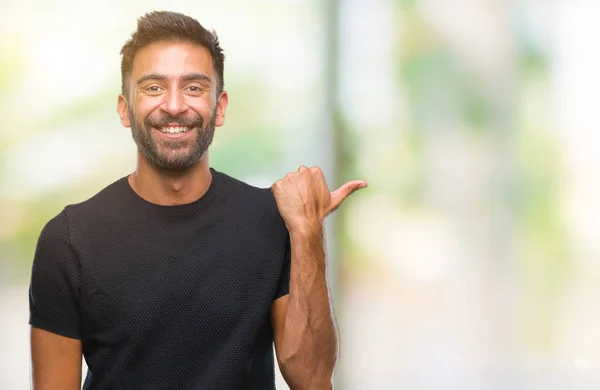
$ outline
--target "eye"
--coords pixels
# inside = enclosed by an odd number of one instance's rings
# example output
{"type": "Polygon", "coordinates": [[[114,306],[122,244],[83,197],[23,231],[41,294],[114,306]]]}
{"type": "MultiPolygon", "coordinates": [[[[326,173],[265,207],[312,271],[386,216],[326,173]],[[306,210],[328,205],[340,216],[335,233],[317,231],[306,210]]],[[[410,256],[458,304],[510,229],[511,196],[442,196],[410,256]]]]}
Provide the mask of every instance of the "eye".
{"type": "Polygon", "coordinates": [[[191,93],[192,92],[196,93],[201,92],[201,88],[197,86],[189,86],[188,89],[191,93]]]}
{"type": "Polygon", "coordinates": [[[155,86],[149,86],[147,89],[148,91],[153,92],[158,92],[160,89],[160,87],[153,85],[155,86]]]}

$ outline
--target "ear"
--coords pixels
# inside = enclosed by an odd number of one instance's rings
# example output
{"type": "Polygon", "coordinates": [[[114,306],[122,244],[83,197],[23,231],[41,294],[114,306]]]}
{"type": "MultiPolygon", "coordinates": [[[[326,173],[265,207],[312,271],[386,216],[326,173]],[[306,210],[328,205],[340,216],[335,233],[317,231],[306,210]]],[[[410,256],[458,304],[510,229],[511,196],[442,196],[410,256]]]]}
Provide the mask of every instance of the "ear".
{"type": "Polygon", "coordinates": [[[126,97],[122,94],[120,94],[118,98],[117,109],[118,115],[119,113],[120,120],[123,126],[129,128],[131,127],[131,121],[129,115],[128,105],[126,97]]]}
{"type": "Polygon", "coordinates": [[[217,108],[216,112],[215,125],[218,127],[223,125],[225,121],[225,113],[228,103],[228,95],[226,91],[222,91],[217,101],[217,108]]]}

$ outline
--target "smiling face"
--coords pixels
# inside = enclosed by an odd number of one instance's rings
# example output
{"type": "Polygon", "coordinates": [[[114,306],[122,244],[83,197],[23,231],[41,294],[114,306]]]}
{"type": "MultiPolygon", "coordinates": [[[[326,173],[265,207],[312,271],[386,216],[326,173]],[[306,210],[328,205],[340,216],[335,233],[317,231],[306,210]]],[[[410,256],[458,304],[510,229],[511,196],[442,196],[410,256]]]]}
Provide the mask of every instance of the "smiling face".
{"type": "Polygon", "coordinates": [[[136,53],[131,74],[128,81],[129,89],[127,94],[119,97],[118,110],[123,126],[131,128],[133,138],[141,156],[157,167],[173,171],[185,171],[196,165],[204,156],[213,139],[215,127],[223,125],[225,111],[227,104],[227,95],[224,91],[217,97],[217,81],[210,54],[204,47],[184,42],[155,42],[144,47],[136,53]]]}

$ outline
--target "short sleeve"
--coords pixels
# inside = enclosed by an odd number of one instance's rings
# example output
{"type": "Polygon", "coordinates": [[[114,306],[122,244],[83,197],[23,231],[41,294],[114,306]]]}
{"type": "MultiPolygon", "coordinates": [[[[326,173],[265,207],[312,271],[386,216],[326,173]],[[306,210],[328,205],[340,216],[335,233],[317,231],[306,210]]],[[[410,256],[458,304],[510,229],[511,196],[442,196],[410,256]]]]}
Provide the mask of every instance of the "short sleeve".
{"type": "Polygon", "coordinates": [[[284,261],[278,287],[275,295],[275,299],[277,299],[288,294],[289,294],[289,288],[291,264],[291,245],[289,235],[287,236],[285,252],[283,263],[284,261]]]}
{"type": "Polygon", "coordinates": [[[70,238],[66,212],[64,211],[49,221],[43,228],[38,240],[33,261],[29,292],[29,305],[30,311],[29,324],[35,327],[70,338],[81,339],[82,337],[80,326],[80,301],[79,297],[80,285],[80,271],[78,258],[70,242],[70,238]]]}

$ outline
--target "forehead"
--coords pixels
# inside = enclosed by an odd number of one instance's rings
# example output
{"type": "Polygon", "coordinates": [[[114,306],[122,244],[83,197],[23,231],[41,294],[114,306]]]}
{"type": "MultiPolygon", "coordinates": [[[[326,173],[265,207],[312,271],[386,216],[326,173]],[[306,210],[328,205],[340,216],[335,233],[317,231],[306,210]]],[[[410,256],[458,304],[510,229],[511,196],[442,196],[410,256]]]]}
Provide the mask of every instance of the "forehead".
{"type": "Polygon", "coordinates": [[[193,73],[204,73],[214,80],[214,74],[211,56],[208,50],[201,46],[183,42],[155,42],[140,49],[136,54],[133,62],[132,77],[134,81],[145,74],[151,73],[160,74],[172,77],[178,77],[184,74],[193,73]]]}

